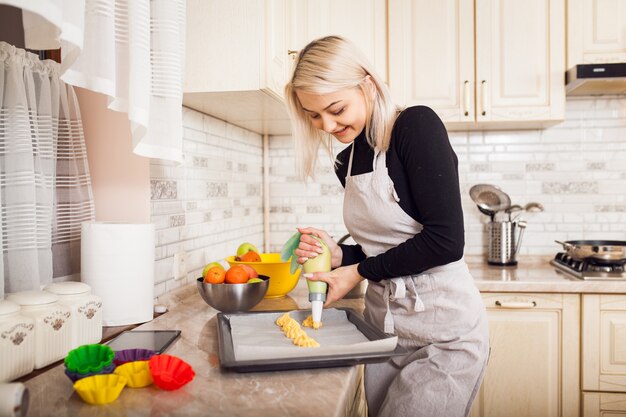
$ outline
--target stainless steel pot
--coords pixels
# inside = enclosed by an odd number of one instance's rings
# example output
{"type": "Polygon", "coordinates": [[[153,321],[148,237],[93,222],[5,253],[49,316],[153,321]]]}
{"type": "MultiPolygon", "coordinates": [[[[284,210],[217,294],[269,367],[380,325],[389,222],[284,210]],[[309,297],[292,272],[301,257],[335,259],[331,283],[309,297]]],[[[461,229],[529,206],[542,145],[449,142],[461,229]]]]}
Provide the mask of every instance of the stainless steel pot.
{"type": "Polygon", "coordinates": [[[577,260],[584,260],[591,259],[609,262],[614,261],[618,262],[622,261],[626,261],[626,241],[594,240],[558,241],[554,241],[561,244],[568,255],[577,260]]]}

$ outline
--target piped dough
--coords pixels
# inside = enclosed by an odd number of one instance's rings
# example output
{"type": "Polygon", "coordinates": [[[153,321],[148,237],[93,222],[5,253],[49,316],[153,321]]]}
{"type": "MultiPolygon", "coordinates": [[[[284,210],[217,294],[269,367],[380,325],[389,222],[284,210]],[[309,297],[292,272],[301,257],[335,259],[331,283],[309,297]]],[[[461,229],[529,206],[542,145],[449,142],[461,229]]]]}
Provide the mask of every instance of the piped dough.
{"type": "Polygon", "coordinates": [[[316,330],[322,327],[322,322],[314,322],[311,314],[302,322],[302,324],[305,327],[310,327],[316,330]]]}
{"type": "Polygon", "coordinates": [[[298,322],[294,319],[290,317],[289,313],[285,313],[277,319],[275,323],[279,326],[286,336],[287,337],[293,340],[293,344],[299,347],[320,347],[319,343],[312,338],[308,336],[304,330],[300,326],[298,322]]]}

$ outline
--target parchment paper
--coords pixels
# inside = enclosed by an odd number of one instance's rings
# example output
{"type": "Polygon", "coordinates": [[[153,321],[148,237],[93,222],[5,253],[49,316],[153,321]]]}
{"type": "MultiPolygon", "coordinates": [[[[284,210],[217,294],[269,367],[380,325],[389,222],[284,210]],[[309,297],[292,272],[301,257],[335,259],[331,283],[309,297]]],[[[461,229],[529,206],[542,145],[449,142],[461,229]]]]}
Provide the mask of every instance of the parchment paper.
{"type": "MultiPolygon", "coordinates": [[[[275,324],[275,320],[284,313],[260,313],[242,316],[231,316],[230,321],[231,333],[235,358],[239,361],[307,357],[320,357],[337,355],[388,352],[392,351],[396,348],[397,337],[387,338],[371,341],[352,323],[348,320],[346,311],[334,309],[324,309],[322,320],[323,327],[317,330],[301,326],[305,332],[319,343],[321,347],[300,347],[293,345],[292,340],[286,337],[279,326],[275,324]]],[[[290,311],[290,316],[300,324],[311,312],[307,310],[290,311]]]]}

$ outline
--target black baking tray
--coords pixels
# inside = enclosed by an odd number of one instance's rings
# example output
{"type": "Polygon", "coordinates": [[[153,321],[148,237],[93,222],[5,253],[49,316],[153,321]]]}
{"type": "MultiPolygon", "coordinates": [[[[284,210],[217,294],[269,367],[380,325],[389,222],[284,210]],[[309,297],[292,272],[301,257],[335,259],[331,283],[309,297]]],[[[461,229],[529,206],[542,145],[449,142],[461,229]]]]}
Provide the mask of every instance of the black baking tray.
{"type": "MultiPolygon", "coordinates": [[[[244,313],[217,313],[217,322],[218,346],[220,364],[222,368],[238,372],[250,372],[290,370],[349,366],[367,363],[383,362],[392,357],[406,354],[407,350],[399,345],[392,351],[360,354],[348,353],[339,355],[311,356],[304,358],[282,358],[247,361],[239,361],[235,359],[230,323],[230,318],[234,316],[268,314],[285,312],[281,310],[244,313]]],[[[362,317],[353,310],[348,308],[337,308],[346,312],[347,318],[370,340],[378,340],[394,336],[382,332],[368,324],[362,317]]]]}

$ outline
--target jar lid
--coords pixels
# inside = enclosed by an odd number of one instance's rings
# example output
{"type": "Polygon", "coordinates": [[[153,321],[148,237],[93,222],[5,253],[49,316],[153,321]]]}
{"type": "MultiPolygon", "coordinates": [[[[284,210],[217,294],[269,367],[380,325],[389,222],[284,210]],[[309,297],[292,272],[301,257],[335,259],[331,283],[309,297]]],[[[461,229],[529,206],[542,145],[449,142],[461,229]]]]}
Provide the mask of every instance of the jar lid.
{"type": "Polygon", "coordinates": [[[22,306],[33,306],[40,305],[51,304],[58,301],[59,297],[56,295],[49,292],[43,291],[24,291],[20,292],[14,293],[7,295],[7,299],[16,303],[22,306]]]}
{"type": "Polygon", "coordinates": [[[20,306],[14,302],[13,301],[5,300],[0,300],[0,316],[5,315],[9,315],[17,312],[20,310],[20,306]]]}
{"type": "Polygon", "coordinates": [[[72,281],[65,282],[52,283],[46,286],[44,290],[54,294],[61,295],[72,295],[85,294],[90,292],[91,288],[88,284],[80,282],[72,281]]]}

